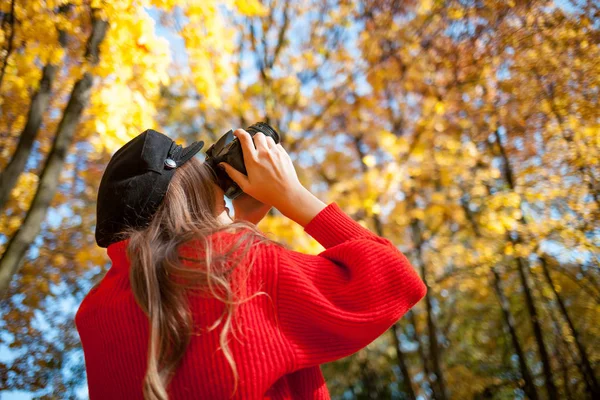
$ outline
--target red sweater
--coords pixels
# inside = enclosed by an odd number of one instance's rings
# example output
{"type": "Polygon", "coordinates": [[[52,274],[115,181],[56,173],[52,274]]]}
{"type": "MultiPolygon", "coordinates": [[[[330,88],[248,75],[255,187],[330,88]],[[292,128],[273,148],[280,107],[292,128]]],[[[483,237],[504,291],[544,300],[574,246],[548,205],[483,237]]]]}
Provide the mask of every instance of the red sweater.
{"type": "MultiPolygon", "coordinates": [[[[252,253],[257,257],[246,282],[251,294],[261,289],[269,295],[259,295],[239,306],[237,314],[241,321],[236,331],[237,338],[230,338],[228,343],[237,365],[240,380],[235,399],[329,399],[329,393],[319,365],[351,355],[370,343],[387,330],[426,294],[426,287],[406,258],[390,241],[376,235],[353,220],[335,203],[331,203],[305,226],[304,230],[326,249],[317,255],[309,255],[268,244],[259,244],[252,253]]],[[[110,245],[107,249],[112,265],[100,284],[85,297],[76,314],[75,322],[83,345],[90,400],[142,399],[142,381],[145,373],[148,341],[148,319],[135,302],[129,283],[128,260],[125,253],[127,240],[110,245]]],[[[194,336],[168,389],[170,399],[228,399],[233,387],[233,374],[219,346],[219,328],[194,336]]],[[[222,314],[222,302],[197,295],[190,302],[194,322],[208,327],[222,314]]]]}

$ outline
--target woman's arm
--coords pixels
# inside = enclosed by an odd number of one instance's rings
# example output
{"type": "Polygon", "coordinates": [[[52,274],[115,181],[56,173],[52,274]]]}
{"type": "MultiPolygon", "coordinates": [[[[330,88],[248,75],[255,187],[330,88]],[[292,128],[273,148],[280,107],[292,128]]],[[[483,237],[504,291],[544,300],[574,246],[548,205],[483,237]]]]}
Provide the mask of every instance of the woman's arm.
{"type": "Polygon", "coordinates": [[[265,217],[272,207],[261,202],[255,199],[251,196],[245,193],[243,193],[235,199],[232,200],[232,205],[234,209],[234,221],[241,220],[250,222],[256,225],[265,217]]]}
{"type": "Polygon", "coordinates": [[[309,255],[285,249],[276,248],[277,275],[276,301],[280,328],[295,359],[294,370],[332,361],[352,354],[364,347],[386,331],[425,295],[426,287],[405,256],[388,240],[376,235],[353,220],[338,207],[337,203],[330,203],[305,225],[305,230],[326,248],[319,255],[309,255]]]}
{"type": "Polygon", "coordinates": [[[312,219],[328,205],[319,199],[307,189],[303,185],[295,188],[294,192],[289,194],[288,200],[283,203],[278,208],[283,215],[299,224],[305,228],[312,219]]]}

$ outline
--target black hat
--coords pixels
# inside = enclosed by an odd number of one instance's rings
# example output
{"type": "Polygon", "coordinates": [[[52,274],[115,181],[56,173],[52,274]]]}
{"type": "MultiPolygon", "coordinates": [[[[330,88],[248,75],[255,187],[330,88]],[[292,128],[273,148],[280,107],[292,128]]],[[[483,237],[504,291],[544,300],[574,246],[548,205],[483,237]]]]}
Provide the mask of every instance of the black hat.
{"type": "Polygon", "coordinates": [[[95,235],[97,244],[101,247],[105,247],[124,238],[118,236],[126,227],[141,228],[148,224],[161,203],[176,169],[196,154],[204,145],[204,141],[198,141],[184,148],[165,135],[152,129],[148,129],[130,141],[118,150],[111,158],[103,174],[98,192],[97,205],[97,219],[95,235]]]}

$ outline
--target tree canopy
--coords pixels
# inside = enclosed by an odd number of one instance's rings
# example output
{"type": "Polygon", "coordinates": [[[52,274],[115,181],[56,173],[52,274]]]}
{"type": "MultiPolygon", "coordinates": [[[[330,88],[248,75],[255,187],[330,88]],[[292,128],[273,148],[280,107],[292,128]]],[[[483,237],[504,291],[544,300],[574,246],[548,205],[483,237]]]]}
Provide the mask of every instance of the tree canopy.
{"type": "MultiPolygon", "coordinates": [[[[427,296],[384,335],[353,356],[322,366],[332,397],[359,399],[565,399],[600,398],[600,10],[599,3],[591,0],[410,0],[402,1],[178,0],[5,0],[0,3],[0,365],[0,390],[22,390],[40,398],[86,398],[83,354],[73,320],[75,308],[110,266],[105,250],[94,242],[96,192],[104,167],[116,149],[149,127],[183,141],[216,141],[225,131],[263,120],[276,127],[304,185],[324,201],[335,202],[363,226],[399,245],[428,286],[427,296]]],[[[317,253],[322,247],[274,209],[258,226],[299,251],[317,253]]]]}

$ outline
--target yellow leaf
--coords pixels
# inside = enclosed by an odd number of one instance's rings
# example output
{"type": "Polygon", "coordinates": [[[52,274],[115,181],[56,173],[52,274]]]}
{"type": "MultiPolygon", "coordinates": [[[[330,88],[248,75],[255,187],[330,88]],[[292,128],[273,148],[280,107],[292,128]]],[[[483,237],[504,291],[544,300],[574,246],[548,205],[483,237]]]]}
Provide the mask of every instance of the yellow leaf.
{"type": "Polygon", "coordinates": [[[373,214],[380,214],[381,212],[381,206],[379,204],[375,204],[375,206],[374,204],[371,210],[373,214]]]}
{"type": "Polygon", "coordinates": [[[464,10],[461,8],[455,7],[451,7],[448,11],[448,15],[450,19],[459,19],[463,17],[464,15],[464,10]]]}
{"type": "Polygon", "coordinates": [[[240,13],[247,16],[264,16],[268,14],[268,10],[259,2],[255,0],[235,0],[235,5],[240,13]]]}
{"type": "Polygon", "coordinates": [[[410,216],[413,218],[421,220],[424,218],[424,210],[420,209],[413,209],[412,211],[411,209],[410,216]]]}
{"type": "Polygon", "coordinates": [[[53,263],[53,266],[57,267],[65,265],[67,260],[66,259],[64,255],[60,254],[55,254],[52,259],[53,263]]]}
{"type": "Polygon", "coordinates": [[[431,9],[433,4],[433,0],[421,0],[418,7],[418,14],[425,14],[432,10],[431,9]]]}
{"type": "Polygon", "coordinates": [[[363,157],[362,161],[366,166],[371,168],[372,167],[376,164],[376,160],[374,156],[372,155],[368,155],[364,157],[363,157]]]}
{"type": "Polygon", "coordinates": [[[445,110],[445,106],[443,102],[438,101],[435,105],[435,112],[439,115],[443,114],[445,110]]]}

